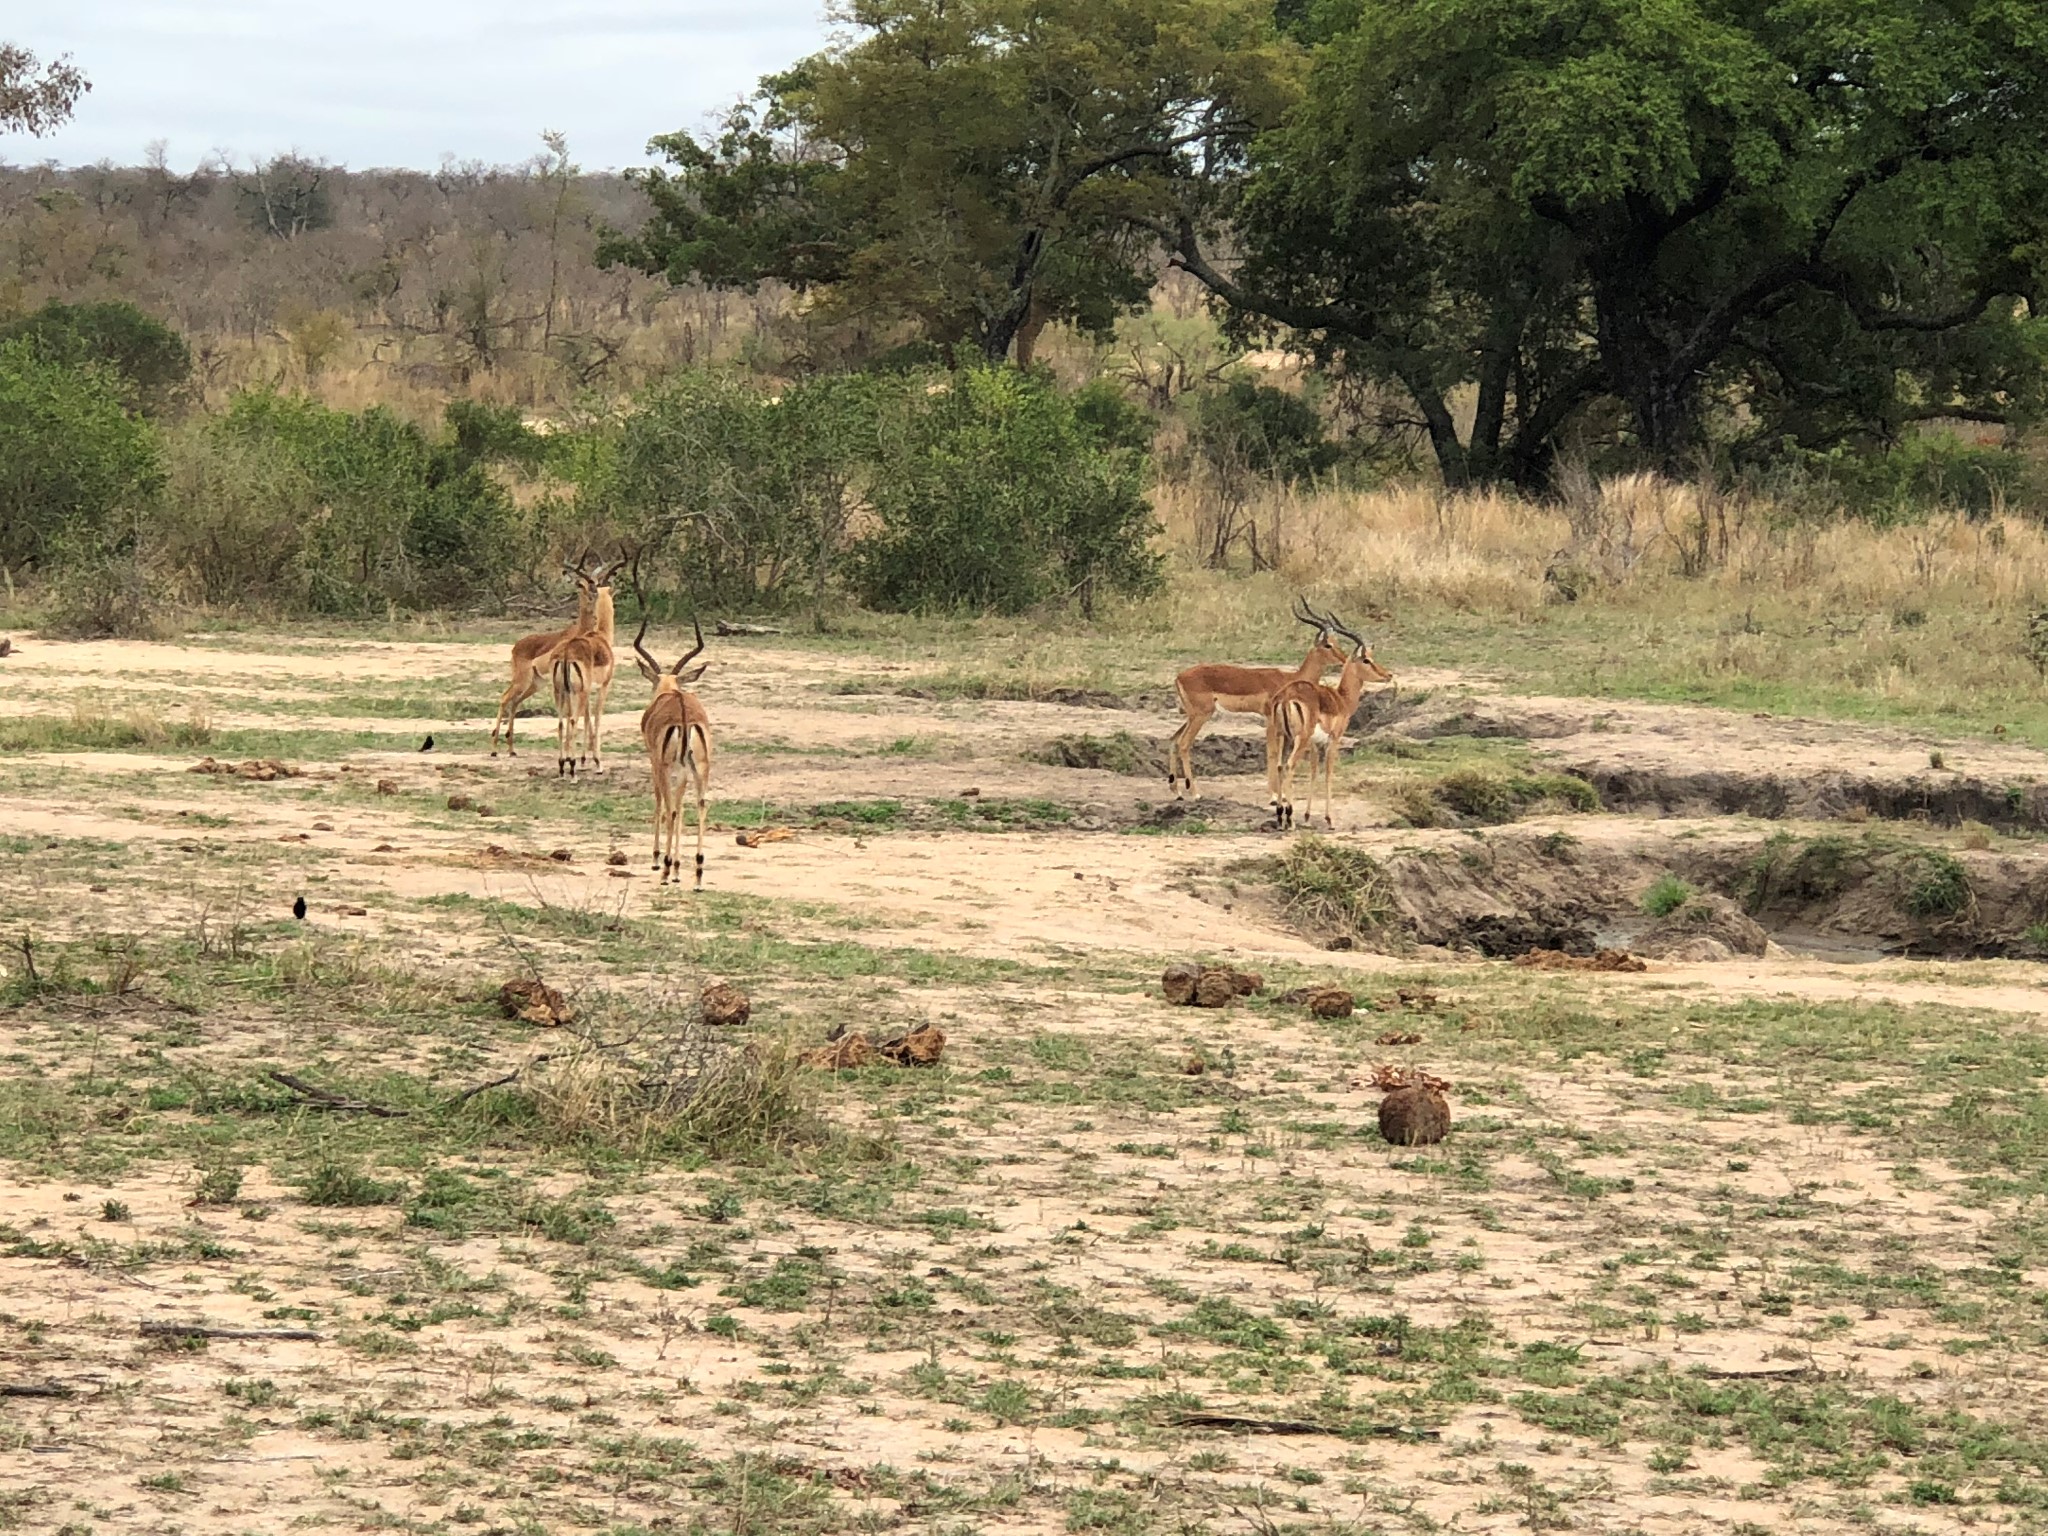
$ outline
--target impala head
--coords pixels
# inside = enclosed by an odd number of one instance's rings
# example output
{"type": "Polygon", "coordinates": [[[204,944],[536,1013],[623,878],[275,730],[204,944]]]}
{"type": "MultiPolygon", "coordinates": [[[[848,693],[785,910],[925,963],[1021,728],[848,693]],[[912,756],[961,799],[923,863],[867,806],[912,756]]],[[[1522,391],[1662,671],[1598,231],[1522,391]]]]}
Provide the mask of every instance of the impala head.
{"type": "Polygon", "coordinates": [[[705,649],[700,623],[693,619],[695,642],[694,647],[670,667],[665,668],[645,648],[643,642],[649,620],[644,613],[633,643],[637,665],[642,675],[654,686],[656,694],[677,691],[701,678],[708,667],[708,662],[702,663],[685,675],[684,667],[705,649]]]}
{"type": "Polygon", "coordinates": [[[1316,639],[1311,655],[1319,670],[1331,666],[1341,666],[1345,660],[1344,654],[1337,646],[1334,638],[1332,621],[1326,616],[1318,614],[1298,595],[1293,609],[1297,621],[1316,630],[1316,639]]]}
{"type": "Polygon", "coordinates": [[[1346,673],[1362,673],[1362,681],[1380,683],[1393,682],[1393,674],[1374,660],[1370,643],[1355,631],[1346,626],[1333,615],[1322,616],[1333,631],[1351,644],[1351,653],[1344,663],[1346,673]]]}
{"type": "Polygon", "coordinates": [[[565,562],[562,567],[563,572],[571,577],[583,597],[588,598],[594,596],[597,584],[589,568],[590,551],[586,548],[573,563],[565,562]]]}

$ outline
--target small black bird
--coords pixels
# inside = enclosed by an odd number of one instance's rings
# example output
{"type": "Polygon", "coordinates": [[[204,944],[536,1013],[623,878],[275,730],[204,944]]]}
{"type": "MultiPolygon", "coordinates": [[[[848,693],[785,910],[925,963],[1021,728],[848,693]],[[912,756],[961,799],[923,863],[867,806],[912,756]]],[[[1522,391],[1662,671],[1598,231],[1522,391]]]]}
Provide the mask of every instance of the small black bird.
{"type": "Polygon", "coordinates": [[[422,753],[433,750],[435,745],[433,734],[428,734],[419,749],[422,753]]]}
{"type": "Polygon", "coordinates": [[[303,920],[307,912],[307,903],[301,894],[295,900],[292,907],[292,912],[295,919],[303,920]]]}

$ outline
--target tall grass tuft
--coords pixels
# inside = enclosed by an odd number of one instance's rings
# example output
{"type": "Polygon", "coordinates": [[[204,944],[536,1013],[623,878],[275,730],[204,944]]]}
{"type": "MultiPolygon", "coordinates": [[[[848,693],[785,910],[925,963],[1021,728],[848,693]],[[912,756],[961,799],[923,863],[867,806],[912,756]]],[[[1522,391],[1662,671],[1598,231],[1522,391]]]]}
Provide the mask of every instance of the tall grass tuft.
{"type": "Polygon", "coordinates": [[[1294,840],[1276,862],[1275,882],[1283,896],[1288,917],[1305,932],[1355,941],[1368,938],[1390,929],[1399,919],[1392,887],[1378,861],[1362,851],[1315,835],[1304,835],[1294,840]]]}

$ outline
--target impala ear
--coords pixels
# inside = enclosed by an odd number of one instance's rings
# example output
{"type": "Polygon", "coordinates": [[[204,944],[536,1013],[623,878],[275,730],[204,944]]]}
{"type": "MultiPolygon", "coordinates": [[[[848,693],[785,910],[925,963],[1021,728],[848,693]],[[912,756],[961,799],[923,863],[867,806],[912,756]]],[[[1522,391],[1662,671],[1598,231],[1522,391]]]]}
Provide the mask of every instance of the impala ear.
{"type": "Polygon", "coordinates": [[[658,685],[661,681],[662,673],[658,667],[647,659],[643,652],[635,656],[637,668],[643,676],[651,683],[658,685]]]}
{"type": "Polygon", "coordinates": [[[678,682],[682,684],[693,684],[702,678],[708,669],[709,661],[701,664],[687,674],[677,673],[678,682]]]}

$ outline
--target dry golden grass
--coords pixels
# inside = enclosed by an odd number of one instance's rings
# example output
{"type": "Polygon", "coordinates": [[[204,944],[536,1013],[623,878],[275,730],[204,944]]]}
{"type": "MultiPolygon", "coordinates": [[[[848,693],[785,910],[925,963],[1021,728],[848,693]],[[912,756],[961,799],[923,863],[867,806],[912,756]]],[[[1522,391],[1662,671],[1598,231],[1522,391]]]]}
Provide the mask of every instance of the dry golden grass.
{"type": "Polygon", "coordinates": [[[1435,487],[1268,489],[1254,508],[1276,568],[1246,577],[1203,569],[1214,495],[1200,484],[1165,482],[1155,494],[1170,557],[1167,594],[1130,612],[1130,628],[1173,636],[1177,649],[1231,654],[1262,634],[1261,655],[1298,641],[1283,619],[1292,593],[1305,590],[1371,628],[1385,663],[1474,669],[1536,690],[1669,698],[1987,730],[1996,724],[2030,740],[2048,740],[2041,659],[2030,650],[2028,615],[2048,600],[2048,535],[2038,523],[2005,511],[1979,520],[1947,512],[1888,526],[1849,516],[1815,517],[1766,500],[1640,475],[1597,484],[1567,475],[1562,496],[1542,501],[1499,490],[1447,493],[1435,487]]]}

